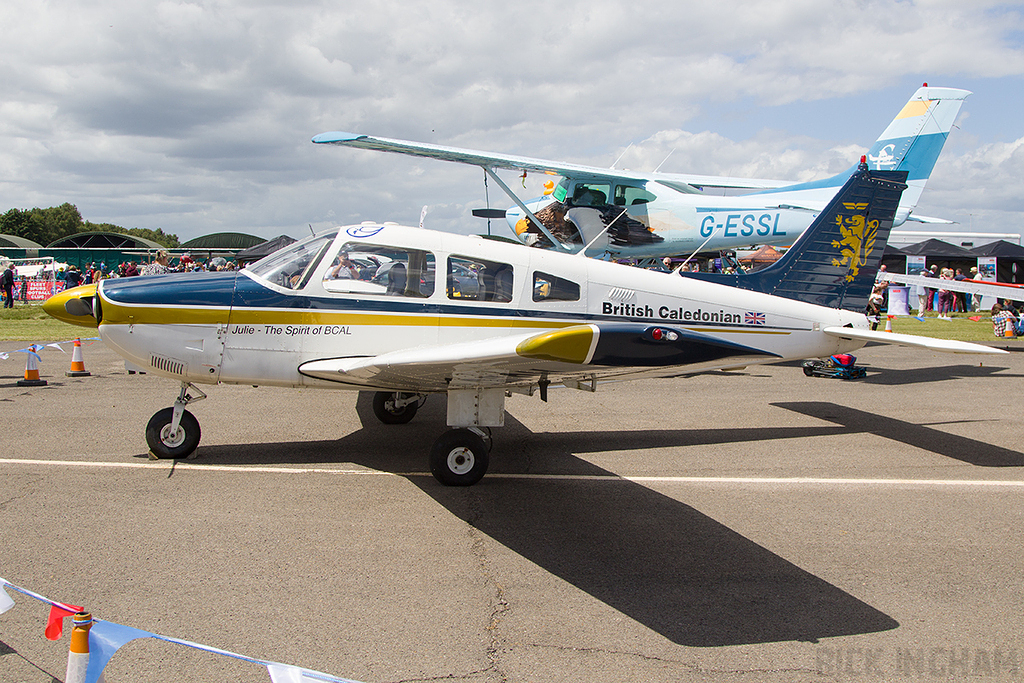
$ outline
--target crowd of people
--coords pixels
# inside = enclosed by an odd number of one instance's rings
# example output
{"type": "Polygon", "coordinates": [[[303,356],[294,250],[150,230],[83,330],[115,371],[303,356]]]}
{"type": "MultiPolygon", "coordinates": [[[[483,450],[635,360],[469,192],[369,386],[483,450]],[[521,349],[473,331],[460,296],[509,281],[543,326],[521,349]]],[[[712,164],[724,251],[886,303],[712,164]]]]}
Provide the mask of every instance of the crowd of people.
{"type": "Polygon", "coordinates": [[[159,250],[151,263],[142,265],[133,261],[128,261],[109,267],[103,262],[94,262],[88,264],[80,270],[74,265],[68,267],[67,271],[61,270],[57,271],[56,279],[65,281],[69,287],[92,283],[107,278],[129,277],[179,272],[236,270],[236,263],[218,257],[205,262],[194,260],[187,252],[174,262],[166,250],[159,250]]]}
{"type": "MultiPolygon", "coordinates": [[[[159,250],[151,262],[143,264],[129,260],[109,267],[105,262],[91,262],[80,268],[76,265],[62,266],[55,269],[51,266],[41,267],[31,276],[19,275],[13,263],[9,262],[0,267],[0,292],[3,296],[3,308],[13,308],[15,301],[29,299],[26,285],[32,281],[47,281],[69,288],[110,278],[130,277],[170,273],[233,270],[237,268],[236,263],[219,257],[204,261],[195,260],[187,253],[173,259],[166,250],[159,250]]],[[[60,290],[49,287],[47,296],[60,290]]]]}

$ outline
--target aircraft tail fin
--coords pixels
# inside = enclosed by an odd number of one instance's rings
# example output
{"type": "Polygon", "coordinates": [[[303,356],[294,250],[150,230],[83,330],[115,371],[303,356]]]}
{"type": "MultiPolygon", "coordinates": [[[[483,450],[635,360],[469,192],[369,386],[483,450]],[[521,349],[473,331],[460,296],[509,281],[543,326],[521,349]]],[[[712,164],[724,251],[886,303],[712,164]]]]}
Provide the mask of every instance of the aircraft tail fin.
{"type": "Polygon", "coordinates": [[[896,219],[897,224],[902,223],[915,208],[964,101],[971,93],[966,90],[950,88],[932,87],[926,85],[919,89],[881,135],[866,155],[869,168],[880,170],[908,171],[907,188],[902,197],[896,219]]]}
{"type": "Polygon", "coordinates": [[[858,311],[865,309],[903,191],[906,187],[907,171],[871,171],[864,161],[831,201],[778,262],[754,273],[730,274],[683,273],[688,277],[766,293],[829,307],[858,311]]]}
{"type": "MultiPolygon", "coordinates": [[[[904,194],[895,218],[895,225],[901,225],[915,208],[964,101],[972,93],[966,90],[925,85],[919,88],[869,149],[866,158],[869,168],[876,170],[906,171],[908,188],[904,194]]],[[[839,174],[820,181],[787,186],[765,192],[787,192],[841,186],[857,169],[856,165],[839,174]]]]}

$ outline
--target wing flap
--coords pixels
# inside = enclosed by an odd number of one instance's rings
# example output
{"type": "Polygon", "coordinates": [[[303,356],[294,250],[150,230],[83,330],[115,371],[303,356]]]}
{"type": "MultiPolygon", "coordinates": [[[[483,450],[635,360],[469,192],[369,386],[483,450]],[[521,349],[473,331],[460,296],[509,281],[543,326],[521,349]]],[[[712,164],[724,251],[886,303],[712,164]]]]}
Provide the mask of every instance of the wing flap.
{"type": "Polygon", "coordinates": [[[888,332],[873,331],[860,328],[837,327],[833,326],[823,328],[823,332],[830,336],[849,340],[872,341],[882,343],[921,348],[947,353],[1000,355],[1008,353],[1007,351],[975,343],[888,332]]]}

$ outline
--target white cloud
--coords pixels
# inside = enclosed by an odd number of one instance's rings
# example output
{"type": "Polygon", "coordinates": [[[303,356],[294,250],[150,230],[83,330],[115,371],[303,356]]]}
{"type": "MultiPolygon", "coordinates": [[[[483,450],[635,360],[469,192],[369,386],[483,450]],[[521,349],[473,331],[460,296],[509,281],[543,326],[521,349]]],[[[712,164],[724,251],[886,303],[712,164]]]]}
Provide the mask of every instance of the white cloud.
{"type": "MultiPolygon", "coordinates": [[[[767,107],[856,95],[873,116],[872,98],[886,89],[927,78],[1008,79],[1019,90],[1024,67],[1019,7],[992,2],[853,0],[695,3],[659,2],[519,2],[494,6],[451,0],[428,3],[378,2],[341,7],[329,2],[91,2],[11,0],[0,9],[0,23],[9,29],[0,48],[0,75],[6,87],[0,110],[0,188],[9,208],[75,202],[88,220],[160,227],[185,239],[216,230],[301,234],[306,223],[392,218],[415,223],[422,204],[436,205],[427,222],[444,229],[471,231],[483,224],[467,212],[485,201],[480,171],[433,162],[312,146],[308,138],[321,131],[339,129],[603,165],[611,164],[630,140],[641,142],[619,165],[651,169],[676,149],[664,170],[806,180],[847,168],[854,147],[839,126],[829,139],[810,136],[798,116],[741,139],[730,139],[710,125],[697,130],[686,124],[705,112],[752,106],[767,107]]],[[[949,207],[938,176],[945,166],[958,168],[962,202],[971,201],[970,212],[999,211],[1001,221],[1017,220],[1014,154],[1001,161],[995,146],[1021,138],[1020,129],[983,132],[989,146],[942,157],[921,203],[949,207]],[[986,189],[962,189],[976,178],[986,189]]],[[[525,193],[539,193],[542,179],[529,179],[525,193]]],[[[491,204],[506,204],[492,185],[491,204]]]]}

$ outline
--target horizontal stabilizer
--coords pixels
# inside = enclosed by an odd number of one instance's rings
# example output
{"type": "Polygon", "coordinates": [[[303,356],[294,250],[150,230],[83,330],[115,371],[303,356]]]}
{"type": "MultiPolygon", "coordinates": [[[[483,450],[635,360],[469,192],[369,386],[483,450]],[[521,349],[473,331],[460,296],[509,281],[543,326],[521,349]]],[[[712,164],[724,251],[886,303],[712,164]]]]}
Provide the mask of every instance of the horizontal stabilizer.
{"type": "Polygon", "coordinates": [[[846,327],[833,327],[825,327],[822,331],[827,335],[843,339],[869,341],[921,348],[948,353],[1001,355],[1009,352],[1004,350],[975,343],[925,337],[919,336],[846,327]]]}
{"type": "MultiPolygon", "coordinates": [[[[910,214],[905,220],[905,222],[912,222],[924,224],[931,224],[950,225],[957,224],[957,221],[920,215],[916,214],[910,214]]],[[[895,231],[891,234],[897,234],[895,231]]]]}
{"type": "Polygon", "coordinates": [[[950,291],[984,295],[1004,299],[1018,300],[1024,297],[1024,286],[1010,283],[1002,283],[974,280],[940,280],[919,275],[908,275],[886,272],[881,274],[878,279],[911,286],[918,286],[933,289],[941,288],[950,291]]]}

